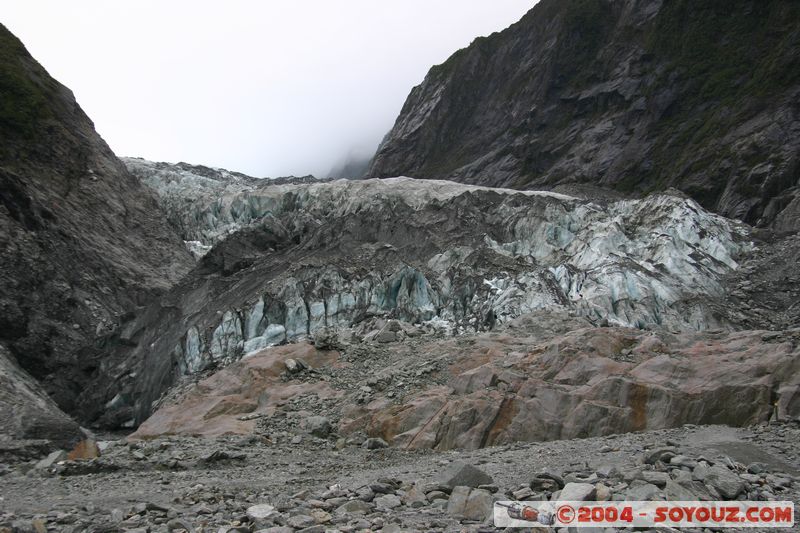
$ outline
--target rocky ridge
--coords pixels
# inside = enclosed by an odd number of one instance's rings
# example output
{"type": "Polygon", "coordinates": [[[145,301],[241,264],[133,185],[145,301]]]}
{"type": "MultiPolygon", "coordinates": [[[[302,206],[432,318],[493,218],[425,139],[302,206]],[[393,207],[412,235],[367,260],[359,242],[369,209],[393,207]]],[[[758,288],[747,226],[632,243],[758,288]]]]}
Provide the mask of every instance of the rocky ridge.
{"type": "Polygon", "coordinates": [[[367,177],[408,176],[523,189],[549,188],[591,197],[611,191],[635,195],[677,187],[708,209],[756,225],[771,225],[780,231],[797,232],[800,209],[798,160],[800,73],[800,9],[792,2],[751,0],[721,1],[541,0],[518,22],[502,32],[478,39],[429,71],[423,82],[411,91],[395,124],[377,151],[367,177]]]}

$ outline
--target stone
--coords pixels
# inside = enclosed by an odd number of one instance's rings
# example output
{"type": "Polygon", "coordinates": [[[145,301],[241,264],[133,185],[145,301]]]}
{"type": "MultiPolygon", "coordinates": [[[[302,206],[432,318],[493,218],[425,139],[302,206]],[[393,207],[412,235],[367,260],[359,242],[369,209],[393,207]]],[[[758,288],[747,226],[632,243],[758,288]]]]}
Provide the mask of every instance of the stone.
{"type": "Polygon", "coordinates": [[[493,512],[493,499],[491,493],[482,489],[472,489],[470,492],[462,513],[465,518],[469,520],[483,521],[492,516],[493,512]]]}
{"type": "Polygon", "coordinates": [[[481,485],[494,483],[492,477],[476,467],[463,462],[454,462],[447,467],[439,476],[438,482],[449,487],[464,486],[475,488],[481,485]]]}
{"type": "Polygon", "coordinates": [[[670,480],[670,475],[666,472],[656,471],[652,471],[644,470],[641,475],[641,479],[658,487],[663,488],[668,480],[670,480]]]}
{"type": "Polygon", "coordinates": [[[690,469],[694,469],[698,463],[694,460],[684,455],[677,455],[669,459],[669,464],[673,466],[681,467],[685,467],[690,469]]]}
{"type": "Polygon", "coordinates": [[[67,460],[88,460],[100,457],[101,453],[97,443],[91,439],[86,439],[77,444],[75,448],[67,454],[67,460]]]}
{"type": "Polygon", "coordinates": [[[528,487],[524,487],[514,491],[512,493],[515,500],[520,500],[520,501],[528,499],[534,495],[534,491],[528,487]]]}
{"type": "Polygon", "coordinates": [[[375,342],[382,343],[388,343],[396,341],[396,333],[387,329],[384,329],[375,335],[374,338],[375,342]]]}
{"type": "Polygon", "coordinates": [[[183,530],[183,533],[195,533],[195,528],[186,520],[182,518],[171,518],[167,523],[167,531],[170,532],[183,530]]]}
{"type": "Polygon", "coordinates": [[[62,450],[58,450],[53,452],[52,452],[46,457],[37,462],[35,466],[36,469],[47,469],[52,467],[57,463],[61,461],[67,460],[67,453],[62,450]]]}
{"type": "Polygon", "coordinates": [[[710,470],[709,466],[705,463],[699,463],[692,471],[692,479],[699,481],[704,481],[706,478],[710,470]]]}
{"type": "Polygon", "coordinates": [[[727,499],[733,499],[741,493],[745,487],[744,481],[735,473],[723,466],[719,465],[715,465],[709,468],[704,480],[705,484],[714,488],[720,494],[727,499]]]}
{"type": "Polygon", "coordinates": [[[625,492],[626,499],[633,501],[663,500],[664,496],[662,492],[659,488],[652,484],[639,481],[635,481],[625,492]]]}
{"type": "Polygon", "coordinates": [[[666,500],[671,501],[696,501],[701,499],[696,495],[690,490],[678,483],[672,480],[668,480],[664,487],[664,492],[666,500]]]}
{"type": "Polygon", "coordinates": [[[449,495],[441,491],[437,491],[435,490],[426,494],[426,498],[430,501],[439,500],[447,500],[449,497],[449,495]]]}
{"type": "Polygon", "coordinates": [[[648,452],[644,456],[644,462],[647,464],[654,464],[659,461],[663,462],[667,462],[677,454],[675,448],[670,446],[671,447],[665,447],[657,448],[648,452]]]}
{"type": "Polygon", "coordinates": [[[453,489],[447,504],[447,513],[455,517],[463,517],[469,499],[469,495],[472,489],[467,486],[455,486],[453,489]]]}
{"type": "Polygon", "coordinates": [[[287,520],[287,525],[296,529],[302,529],[313,526],[316,524],[315,520],[311,516],[303,514],[299,514],[294,516],[290,516],[287,520]]]}
{"type": "Polygon", "coordinates": [[[607,501],[611,500],[612,492],[610,488],[603,483],[595,483],[595,500],[601,502],[607,501]]]}
{"type": "Polygon", "coordinates": [[[322,416],[310,416],[305,419],[305,429],[312,435],[319,438],[327,438],[331,431],[331,424],[329,418],[322,416]]]}
{"type": "Polygon", "coordinates": [[[616,466],[612,465],[606,464],[602,465],[596,469],[596,473],[598,477],[606,479],[608,478],[615,477],[618,473],[616,466]]]}
{"type": "Polygon", "coordinates": [[[334,512],[336,515],[359,514],[366,514],[372,512],[373,506],[368,503],[361,500],[350,500],[337,508],[334,512]]]}
{"type": "Polygon", "coordinates": [[[389,446],[387,442],[381,438],[368,438],[362,443],[362,448],[369,450],[376,450],[386,448],[389,446]]]}
{"type": "Polygon", "coordinates": [[[258,521],[268,519],[275,516],[276,512],[275,507],[269,504],[260,504],[251,506],[246,509],[246,514],[250,519],[254,521],[258,521]]]}
{"type": "Polygon", "coordinates": [[[401,498],[402,502],[407,506],[413,508],[417,508],[424,507],[428,503],[428,499],[425,494],[419,486],[415,485],[405,492],[401,498]]]}
{"type": "Polygon", "coordinates": [[[595,486],[589,483],[567,483],[561,491],[559,498],[559,500],[566,501],[590,501],[594,500],[596,493],[595,486]]]}
{"type": "Polygon", "coordinates": [[[400,498],[396,495],[392,494],[387,494],[375,498],[373,502],[379,510],[390,510],[401,506],[402,502],[400,498]]]}

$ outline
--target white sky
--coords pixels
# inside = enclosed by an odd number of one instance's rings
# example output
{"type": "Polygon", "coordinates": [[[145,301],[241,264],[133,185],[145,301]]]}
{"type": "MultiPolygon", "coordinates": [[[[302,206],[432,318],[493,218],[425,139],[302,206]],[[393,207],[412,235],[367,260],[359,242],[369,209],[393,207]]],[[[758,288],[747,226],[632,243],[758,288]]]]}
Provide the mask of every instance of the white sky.
{"type": "Polygon", "coordinates": [[[421,82],[430,66],[440,63],[476,38],[506,28],[532,7],[536,0],[119,0],[0,0],[0,21],[16,34],[50,74],[73,90],[78,101],[117,154],[171,162],[183,161],[237,170],[257,176],[325,174],[352,149],[371,153],[391,126],[411,88],[421,82]]]}

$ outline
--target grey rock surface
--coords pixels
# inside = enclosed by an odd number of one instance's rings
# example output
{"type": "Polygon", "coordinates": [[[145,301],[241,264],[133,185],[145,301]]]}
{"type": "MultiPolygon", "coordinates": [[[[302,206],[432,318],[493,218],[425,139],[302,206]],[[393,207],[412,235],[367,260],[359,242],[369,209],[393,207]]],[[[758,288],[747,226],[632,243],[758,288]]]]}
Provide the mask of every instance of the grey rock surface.
{"type": "Polygon", "coordinates": [[[455,462],[448,466],[440,475],[439,483],[452,488],[459,486],[464,486],[472,488],[476,488],[482,485],[487,485],[493,482],[492,477],[473,465],[460,462],[455,462]]]}
{"type": "Polygon", "coordinates": [[[794,232],[800,229],[798,183],[800,112],[795,104],[800,96],[800,80],[796,74],[800,40],[795,29],[800,19],[800,10],[794,3],[751,0],[710,5],[702,2],[575,1],[541,0],[518,22],[501,32],[480,38],[430,70],[422,83],[412,89],[394,125],[374,156],[367,177],[408,176],[523,189],[549,188],[592,197],[659,191],[675,186],[708,208],[730,217],[794,232]],[[769,26],[769,38],[758,32],[769,26]]]}
{"type": "MultiPolygon", "coordinates": [[[[44,391],[38,382],[23,370],[5,347],[0,344],[0,440],[44,440],[53,443],[47,446],[62,449],[70,449],[85,437],[78,424],[62,411],[44,391]]],[[[54,451],[39,467],[44,468],[61,459],[62,451],[54,451]]]]}
{"type": "Polygon", "coordinates": [[[0,340],[24,370],[42,384],[42,388],[69,414],[78,409],[76,398],[105,357],[105,339],[120,327],[126,315],[170,287],[195,264],[150,193],[117,159],[76,102],[71,91],[53,79],[6,28],[0,24],[0,74],[3,104],[0,118],[0,249],[0,340]]]}

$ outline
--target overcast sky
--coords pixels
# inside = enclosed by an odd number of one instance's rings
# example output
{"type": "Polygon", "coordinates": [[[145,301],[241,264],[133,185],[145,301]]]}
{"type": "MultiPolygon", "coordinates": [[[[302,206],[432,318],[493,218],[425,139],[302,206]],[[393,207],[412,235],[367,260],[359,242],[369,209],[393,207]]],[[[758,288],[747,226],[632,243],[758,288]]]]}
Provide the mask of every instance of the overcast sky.
{"type": "Polygon", "coordinates": [[[535,4],[535,0],[129,0],[2,0],[1,21],[24,42],[30,52],[54,77],[72,89],[98,130],[118,155],[138,156],[161,161],[198,163],[241,171],[258,176],[324,174],[350,150],[373,151],[392,124],[411,88],[422,81],[427,70],[479,36],[501,30],[516,21],[535,4]]]}

